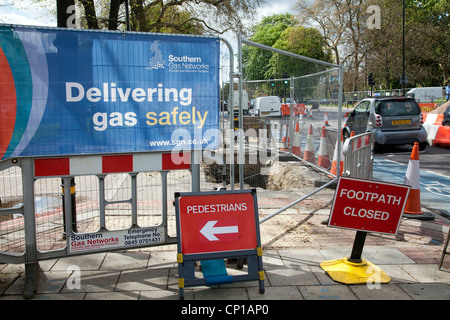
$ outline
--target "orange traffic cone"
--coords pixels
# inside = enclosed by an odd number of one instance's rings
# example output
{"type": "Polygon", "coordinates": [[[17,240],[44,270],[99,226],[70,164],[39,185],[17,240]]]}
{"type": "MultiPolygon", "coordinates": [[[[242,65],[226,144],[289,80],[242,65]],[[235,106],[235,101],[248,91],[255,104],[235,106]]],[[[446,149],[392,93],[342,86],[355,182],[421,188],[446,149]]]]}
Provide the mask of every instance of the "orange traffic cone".
{"type": "Polygon", "coordinates": [[[324,117],[324,126],[329,126],[327,112],[325,112],[324,117]]]}
{"type": "Polygon", "coordinates": [[[403,184],[411,186],[411,189],[405,206],[404,213],[411,214],[422,214],[420,198],[420,174],[419,151],[419,144],[417,141],[414,145],[408,165],[405,178],[403,184]]]}
{"type": "Polygon", "coordinates": [[[292,147],[292,152],[293,154],[298,156],[301,157],[301,140],[299,126],[299,121],[297,121],[293,138],[292,147]]]}
{"type": "Polygon", "coordinates": [[[315,154],[314,145],[313,130],[313,126],[311,123],[310,125],[307,138],[305,150],[303,155],[303,159],[308,162],[313,163],[315,162],[315,154]]]}
{"type": "Polygon", "coordinates": [[[309,118],[313,118],[312,107],[309,109],[309,118]]]}
{"type": "Polygon", "coordinates": [[[338,151],[338,145],[340,142],[340,171],[339,169],[340,174],[339,175],[341,176],[343,172],[344,163],[343,148],[343,135],[341,132],[341,139],[336,141],[336,145],[334,151],[333,159],[331,168],[330,173],[336,175],[337,175],[338,151]]]}
{"type": "Polygon", "coordinates": [[[348,113],[347,111],[344,117],[343,123],[343,127],[345,127],[348,120],[348,113]]]}
{"type": "Polygon", "coordinates": [[[282,129],[283,131],[282,142],[285,143],[287,142],[287,125],[283,125],[283,129],[282,129]]]}
{"type": "Polygon", "coordinates": [[[323,126],[322,129],[320,142],[318,158],[317,162],[320,167],[327,169],[329,169],[330,165],[330,160],[329,156],[327,152],[326,143],[326,133],[325,126],[323,126]]]}

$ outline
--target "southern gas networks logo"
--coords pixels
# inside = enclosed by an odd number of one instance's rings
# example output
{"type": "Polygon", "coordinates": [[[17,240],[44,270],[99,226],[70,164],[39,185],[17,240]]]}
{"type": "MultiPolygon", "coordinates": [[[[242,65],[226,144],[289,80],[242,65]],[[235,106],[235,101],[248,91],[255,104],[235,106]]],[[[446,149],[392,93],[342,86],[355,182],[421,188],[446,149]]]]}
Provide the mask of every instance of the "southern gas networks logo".
{"type": "Polygon", "coordinates": [[[155,42],[154,40],[150,48],[151,53],[152,57],[149,60],[149,65],[146,69],[150,70],[154,70],[163,69],[165,68],[165,61],[164,61],[162,53],[160,49],[160,41],[156,40],[155,42]]]}
{"type": "Polygon", "coordinates": [[[167,66],[169,72],[210,72],[210,65],[206,63],[203,63],[202,58],[197,56],[182,55],[182,56],[171,54],[168,55],[168,64],[166,61],[160,48],[161,44],[158,40],[152,42],[150,48],[150,52],[151,56],[149,60],[149,65],[145,68],[148,70],[153,70],[166,69],[167,66]]]}

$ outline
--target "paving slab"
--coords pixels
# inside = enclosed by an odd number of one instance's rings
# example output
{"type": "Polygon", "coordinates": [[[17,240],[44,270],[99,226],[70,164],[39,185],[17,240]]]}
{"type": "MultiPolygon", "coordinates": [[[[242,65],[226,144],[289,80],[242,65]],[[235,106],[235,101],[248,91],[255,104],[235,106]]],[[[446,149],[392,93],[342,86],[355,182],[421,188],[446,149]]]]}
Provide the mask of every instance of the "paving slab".
{"type": "Polygon", "coordinates": [[[306,265],[316,265],[321,263],[324,259],[323,255],[321,254],[320,250],[316,249],[304,249],[300,250],[291,249],[287,250],[278,250],[278,252],[285,265],[288,267],[298,267],[306,265]]]}
{"type": "Polygon", "coordinates": [[[247,300],[249,299],[246,288],[204,288],[202,289],[194,290],[193,295],[195,300],[228,300],[232,301],[239,300],[247,300]]]}
{"type": "Polygon", "coordinates": [[[138,300],[140,295],[140,291],[129,291],[125,292],[103,292],[87,293],[84,299],[85,300],[138,300]]]}
{"type": "Polygon", "coordinates": [[[413,264],[411,265],[402,265],[401,267],[414,278],[415,278],[417,282],[424,283],[439,282],[446,283],[450,283],[450,272],[443,271],[439,270],[437,265],[433,264],[413,264]]]}
{"type": "Polygon", "coordinates": [[[394,264],[398,265],[408,264],[412,264],[416,263],[397,248],[388,248],[380,246],[376,247],[366,246],[368,247],[364,247],[362,257],[376,265],[381,264],[394,264]]]}
{"type": "MultiPolygon", "coordinates": [[[[99,270],[101,266],[106,255],[106,253],[95,253],[93,254],[84,255],[78,256],[71,256],[58,259],[52,266],[49,270],[54,271],[67,271],[72,266],[78,266],[81,271],[85,271],[92,270],[92,271],[99,270]]],[[[47,262],[51,264],[51,261],[47,262]]]]}
{"type": "Polygon", "coordinates": [[[411,284],[398,284],[412,299],[417,300],[450,300],[450,287],[448,284],[438,283],[415,283],[411,284]]]}
{"type": "Polygon", "coordinates": [[[309,267],[310,266],[296,266],[296,268],[276,268],[266,269],[266,274],[268,283],[272,286],[281,286],[304,285],[317,285],[320,283],[319,281],[309,267]]]}
{"type": "Polygon", "coordinates": [[[288,286],[280,287],[266,286],[264,294],[259,293],[259,289],[255,288],[248,288],[248,294],[251,300],[304,300],[297,287],[298,286],[288,286]]]}
{"type": "MultiPolygon", "coordinates": [[[[177,290],[163,290],[165,291],[157,290],[148,290],[144,291],[140,291],[139,301],[140,300],[179,300],[179,291],[177,290]]],[[[184,295],[185,293],[185,299],[188,300],[192,300],[192,293],[185,290],[184,295]]]]}
{"type": "Polygon", "coordinates": [[[66,284],[62,289],[61,293],[80,292],[84,292],[88,293],[93,292],[110,292],[114,291],[115,287],[120,275],[120,271],[113,272],[108,270],[108,272],[102,271],[81,271],[79,274],[79,281],[74,277],[75,275],[73,274],[69,277],[66,284]]]}
{"type": "Polygon", "coordinates": [[[299,286],[300,291],[305,300],[357,300],[356,295],[352,292],[348,286],[344,285],[322,285],[320,286],[299,286]]]}
{"type": "Polygon", "coordinates": [[[384,284],[362,285],[349,285],[349,287],[359,300],[413,300],[399,285],[390,283],[388,284],[384,284]]]}
{"type": "Polygon", "coordinates": [[[176,252],[174,251],[156,251],[150,253],[150,257],[148,261],[147,267],[150,268],[162,268],[166,267],[171,268],[177,268],[178,266],[176,259],[176,252]]]}
{"type": "Polygon", "coordinates": [[[414,278],[400,266],[398,265],[384,265],[380,264],[376,266],[378,267],[388,275],[391,279],[390,284],[399,283],[413,283],[418,281],[414,278]]]}
{"type": "Polygon", "coordinates": [[[144,268],[147,266],[150,256],[150,252],[134,252],[133,251],[129,252],[107,253],[103,262],[99,270],[124,270],[131,269],[144,268]]]}
{"type": "Polygon", "coordinates": [[[126,270],[122,271],[116,286],[115,291],[130,291],[153,290],[166,290],[168,287],[169,269],[163,268],[158,269],[146,269],[126,270]]]}

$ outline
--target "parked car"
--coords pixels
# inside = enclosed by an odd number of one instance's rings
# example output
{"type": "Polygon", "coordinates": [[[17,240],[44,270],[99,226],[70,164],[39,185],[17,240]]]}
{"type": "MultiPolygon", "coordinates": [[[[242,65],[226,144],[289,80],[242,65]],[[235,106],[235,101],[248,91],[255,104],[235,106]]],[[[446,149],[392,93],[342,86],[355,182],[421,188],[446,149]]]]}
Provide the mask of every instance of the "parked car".
{"type": "Polygon", "coordinates": [[[426,131],[423,127],[423,117],[419,106],[413,98],[397,97],[370,97],[361,100],[349,116],[346,125],[343,130],[344,139],[348,138],[353,130],[357,134],[365,133],[370,131],[374,132],[375,138],[375,152],[381,151],[383,146],[413,144],[419,141],[419,149],[424,151],[427,145],[427,135],[426,131]]]}

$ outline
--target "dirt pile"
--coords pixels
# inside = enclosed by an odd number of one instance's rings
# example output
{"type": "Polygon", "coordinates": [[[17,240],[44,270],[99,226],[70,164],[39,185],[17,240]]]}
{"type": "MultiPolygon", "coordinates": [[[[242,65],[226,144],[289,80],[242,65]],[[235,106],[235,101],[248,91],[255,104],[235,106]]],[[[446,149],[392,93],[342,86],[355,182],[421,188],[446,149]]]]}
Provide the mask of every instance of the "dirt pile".
{"type": "Polygon", "coordinates": [[[323,175],[300,163],[296,162],[280,162],[278,165],[278,169],[273,171],[274,174],[268,175],[266,189],[275,191],[282,190],[293,190],[298,189],[313,188],[315,181],[324,179],[323,175]]]}

